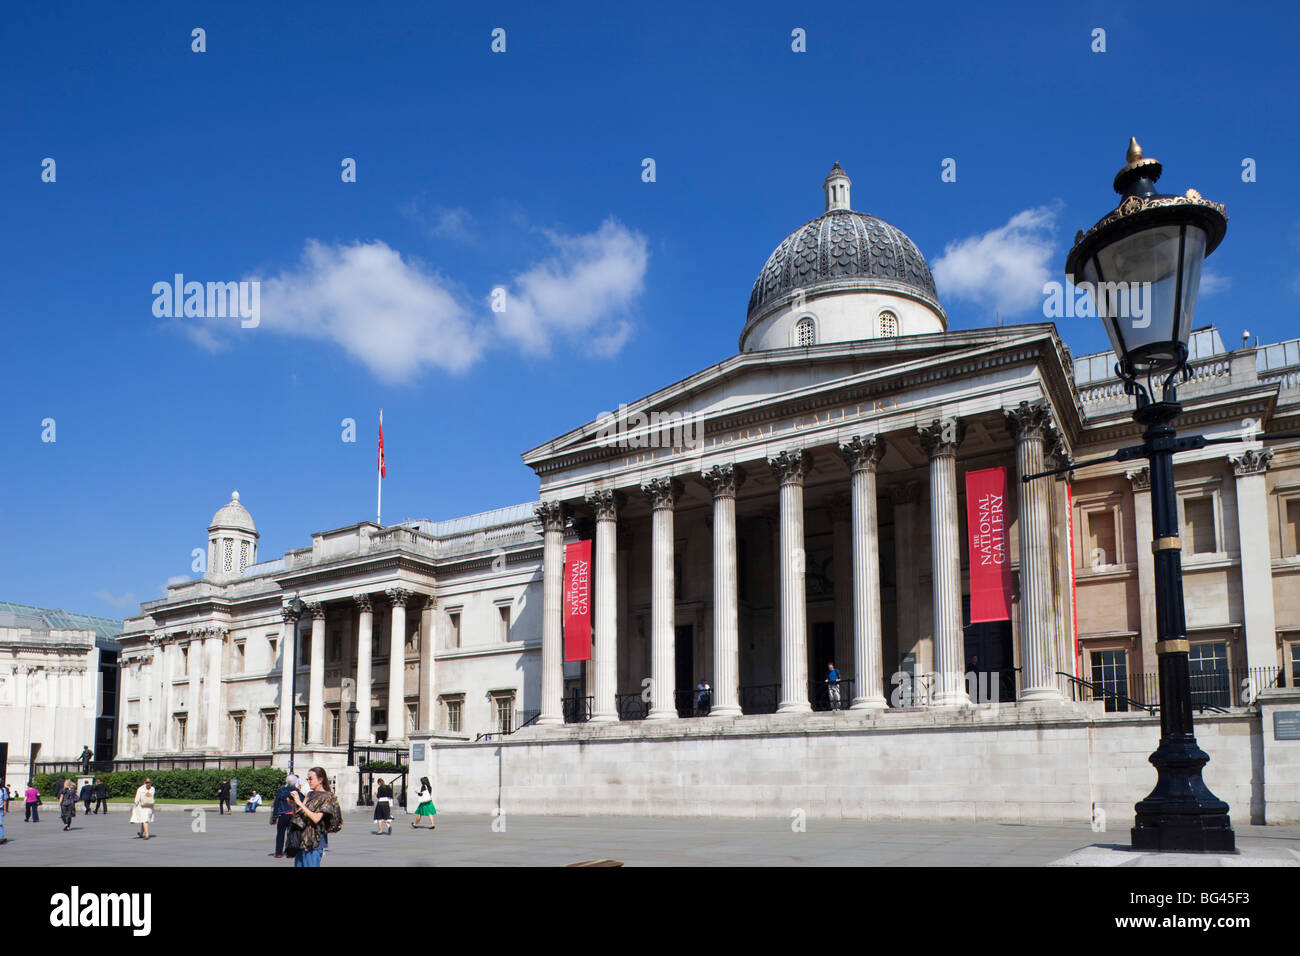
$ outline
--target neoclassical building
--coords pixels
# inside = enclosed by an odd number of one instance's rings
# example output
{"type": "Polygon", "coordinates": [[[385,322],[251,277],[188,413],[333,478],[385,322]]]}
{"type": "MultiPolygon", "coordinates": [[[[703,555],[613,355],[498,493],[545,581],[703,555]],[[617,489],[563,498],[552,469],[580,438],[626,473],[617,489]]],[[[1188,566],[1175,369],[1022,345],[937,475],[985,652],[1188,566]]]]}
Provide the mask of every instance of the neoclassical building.
{"type": "MultiPolygon", "coordinates": [[[[539,480],[539,500],[453,521],[354,526],[314,535],[311,546],[259,564],[255,524],[236,496],[212,520],[206,577],[175,587],[124,624],[122,754],[261,753],[280,760],[291,719],[316,758],[339,767],[348,730],[341,716],[356,695],[358,741],[410,745],[410,758],[437,783],[440,807],[528,812],[785,813],[1066,820],[1133,803],[1155,779],[1144,758],[1155,746],[1155,631],[1149,495],[1142,467],[1109,463],[1023,484],[1019,478],[1140,441],[1109,353],[1074,358],[1051,322],[952,332],[924,256],[900,229],[850,207],[850,179],[837,164],[823,183],[824,212],[781,241],[757,277],[735,355],[523,453],[539,480]],[[972,620],[970,474],[1002,474],[993,521],[1006,565],[1003,620],[972,620]],[[591,660],[565,661],[563,597],[565,544],[593,542],[591,660]],[[293,701],[284,653],[298,633],[298,699],[293,701]],[[824,675],[832,661],[843,675],[836,710],[824,675]],[[285,608],[295,593],[307,606],[299,622],[285,608]],[[694,689],[712,685],[705,716],[694,689]]],[[[1202,719],[1197,733],[1212,760],[1205,779],[1241,816],[1273,822],[1300,817],[1300,759],[1271,737],[1268,708],[1287,704],[1300,672],[1300,441],[1262,447],[1257,432],[1300,428],[1300,341],[1227,350],[1213,328],[1196,331],[1180,429],[1243,439],[1178,458],[1189,629],[1202,719]]]]}

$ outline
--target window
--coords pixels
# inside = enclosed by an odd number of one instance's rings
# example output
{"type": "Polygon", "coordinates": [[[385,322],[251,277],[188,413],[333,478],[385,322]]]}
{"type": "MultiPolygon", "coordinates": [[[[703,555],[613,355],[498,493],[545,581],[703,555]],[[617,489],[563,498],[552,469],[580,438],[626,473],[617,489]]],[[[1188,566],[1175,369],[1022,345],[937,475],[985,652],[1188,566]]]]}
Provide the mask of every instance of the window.
{"type": "Polygon", "coordinates": [[[509,605],[502,605],[498,607],[499,615],[499,637],[502,643],[510,641],[511,615],[511,609],[509,605]]]}
{"type": "Polygon", "coordinates": [[[228,572],[232,570],[233,548],[233,539],[229,538],[223,538],[224,552],[224,571],[228,572]]]}
{"type": "Polygon", "coordinates": [[[276,735],[277,717],[275,712],[264,712],[263,717],[264,739],[264,749],[269,751],[274,749],[276,742],[276,735]]]}
{"type": "Polygon", "coordinates": [[[1284,542],[1283,548],[1284,556],[1295,556],[1300,555],[1300,496],[1285,500],[1285,517],[1282,535],[1284,542]]]}
{"type": "Polygon", "coordinates": [[[1290,678],[1289,685],[1293,688],[1300,686],[1300,642],[1289,644],[1290,658],[1290,678]]]}
{"type": "Polygon", "coordinates": [[[243,735],[244,717],[241,713],[240,715],[232,715],[232,750],[240,753],[243,749],[243,735]]]}
{"type": "Polygon", "coordinates": [[[460,611],[450,612],[448,616],[449,621],[448,634],[448,648],[459,648],[461,644],[460,628],[461,616],[460,611]]]}
{"type": "Polygon", "coordinates": [[[248,565],[249,547],[249,543],[246,541],[241,541],[240,552],[239,570],[243,572],[248,565]]]}
{"type": "Polygon", "coordinates": [[[1214,505],[1213,497],[1207,496],[1190,497],[1183,499],[1184,548],[1189,554],[1217,553],[1214,505]]]}
{"type": "Polygon", "coordinates": [[[234,668],[236,673],[240,673],[244,672],[246,665],[246,641],[236,641],[234,645],[234,668]]]}
{"type": "Polygon", "coordinates": [[[330,709],[330,744],[334,746],[339,746],[341,739],[341,718],[339,709],[330,709]]]}
{"type": "Polygon", "coordinates": [[[515,694],[512,690],[508,692],[496,692],[492,693],[493,711],[493,722],[496,733],[508,734],[512,732],[514,727],[513,718],[515,694]]]}
{"type": "Polygon", "coordinates": [[[898,322],[897,317],[892,311],[882,311],[879,315],[879,319],[880,337],[896,337],[898,334],[898,322]]]}
{"type": "Polygon", "coordinates": [[[1188,656],[1192,703],[1193,708],[1206,707],[1226,707],[1231,705],[1227,660],[1226,642],[1201,642],[1191,644],[1188,656]]]}
{"type": "Polygon", "coordinates": [[[409,703],[406,705],[407,715],[407,733],[412,733],[418,730],[418,703],[409,703]]]}
{"type": "Polygon", "coordinates": [[[181,751],[185,750],[187,746],[187,716],[178,714],[175,718],[177,745],[177,749],[181,751]]]}
{"type": "Polygon", "coordinates": [[[462,729],[463,695],[442,697],[444,712],[444,729],[451,733],[460,733],[462,729]]]}
{"type": "Polygon", "coordinates": [[[188,647],[181,647],[181,675],[186,677],[189,673],[189,651],[188,647]]]}
{"type": "Polygon", "coordinates": [[[128,725],[128,753],[135,754],[139,754],[139,729],[138,725],[128,725]]]}
{"type": "Polygon", "coordinates": [[[815,344],[815,324],[812,316],[805,316],[798,321],[795,327],[795,345],[799,347],[807,347],[815,344]]]}
{"type": "Polygon", "coordinates": [[[278,645],[278,639],[274,636],[268,635],[267,639],[269,648],[270,659],[273,663],[277,657],[278,645]]]}
{"type": "Polygon", "coordinates": [[[1087,514],[1087,554],[1091,568],[1095,568],[1105,565],[1114,565],[1118,563],[1116,547],[1116,525],[1114,512],[1108,509],[1103,511],[1092,511],[1087,514]]]}
{"type": "Polygon", "coordinates": [[[308,714],[305,709],[296,711],[298,733],[297,740],[304,743],[307,740],[308,726],[308,714]]]}
{"type": "Polygon", "coordinates": [[[1091,659],[1092,681],[1103,695],[1106,712],[1125,711],[1129,710],[1127,700],[1119,699],[1128,697],[1127,655],[1124,649],[1091,651],[1091,659]]]}

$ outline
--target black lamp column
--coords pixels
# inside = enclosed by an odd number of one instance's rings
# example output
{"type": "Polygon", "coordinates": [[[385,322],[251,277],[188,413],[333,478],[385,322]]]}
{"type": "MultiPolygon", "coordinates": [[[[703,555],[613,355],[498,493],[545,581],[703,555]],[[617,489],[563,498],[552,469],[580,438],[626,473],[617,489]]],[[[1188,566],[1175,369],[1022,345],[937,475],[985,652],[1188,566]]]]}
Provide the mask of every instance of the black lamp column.
{"type": "Polygon", "coordinates": [[[354,700],[350,702],[346,713],[349,725],[347,765],[352,767],[354,758],[355,732],[359,711],[354,700]]]}

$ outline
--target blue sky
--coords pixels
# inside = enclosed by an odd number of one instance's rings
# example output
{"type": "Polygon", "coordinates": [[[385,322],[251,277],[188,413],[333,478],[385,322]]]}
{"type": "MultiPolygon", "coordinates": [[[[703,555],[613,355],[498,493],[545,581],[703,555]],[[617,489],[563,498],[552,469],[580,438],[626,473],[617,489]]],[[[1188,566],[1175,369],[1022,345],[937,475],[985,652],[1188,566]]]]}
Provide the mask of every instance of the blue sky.
{"type": "MultiPolygon", "coordinates": [[[[309,543],[309,533],[375,517],[375,415],[383,406],[388,456],[384,519],[453,517],[533,498],[538,485],[518,454],[624,403],[734,354],[754,276],[782,237],[823,210],[820,183],[834,160],[853,177],[853,205],[902,227],[932,263],[953,329],[1042,319],[1040,281],[1058,278],[1071,239],[1115,204],[1110,184],[1131,134],[1166,165],[1161,187],[1226,202],[1230,225],[1196,314],[1234,343],[1244,327],[1267,342],[1300,335],[1300,211],[1297,207],[1296,15],[1285,3],[1263,10],[1195,4],[972,5],[608,4],[377,5],[320,3],[291,12],[248,3],[13,8],[0,29],[2,341],[0,515],[0,598],[122,618],[189,569],[213,513],[236,487],[259,524],[263,559],[309,543]],[[261,321],[155,318],[153,285],[178,273],[193,281],[262,280],[261,321]],[[357,420],[357,442],[341,441],[343,418],[357,420]],[[506,288],[507,312],[491,311],[494,287],[506,288]],[[957,182],[941,182],[943,159],[956,159],[957,182]],[[341,162],[356,159],[356,183],[341,182],[341,162]],[[206,30],[206,53],[192,52],[192,28],[206,30]],[[507,31],[504,54],[489,49],[496,27],[507,31]],[[793,29],[806,30],[806,53],[791,50],[793,29]],[[1256,160],[1257,181],[1242,182],[1244,158],[1256,160]],[[1106,52],[1092,53],[1094,28],[1105,29],[1106,52]],[[55,182],[41,182],[44,158],[55,159],[55,182]],[[644,158],[654,158],[656,181],[642,182],[644,158]],[[55,420],[55,442],[42,441],[43,419],[55,420]]],[[[1077,354],[1106,347],[1096,320],[1062,320],[1061,332],[1077,354]]]]}

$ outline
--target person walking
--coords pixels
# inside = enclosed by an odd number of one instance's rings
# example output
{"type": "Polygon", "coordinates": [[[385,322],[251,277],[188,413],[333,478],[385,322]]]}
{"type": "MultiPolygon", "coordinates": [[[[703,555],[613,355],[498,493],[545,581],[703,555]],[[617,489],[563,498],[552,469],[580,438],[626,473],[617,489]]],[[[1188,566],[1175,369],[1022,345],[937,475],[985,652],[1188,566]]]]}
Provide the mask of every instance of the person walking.
{"type": "Polygon", "coordinates": [[[297,790],[297,779],[295,774],[289,774],[286,778],[285,784],[278,789],[273,799],[271,811],[271,821],[276,827],[274,858],[279,859],[284,856],[284,848],[287,829],[290,825],[293,811],[293,805],[289,795],[297,790]]]}
{"type": "Polygon", "coordinates": [[[313,767],[308,771],[307,780],[309,791],[306,799],[296,790],[291,792],[291,798],[294,804],[294,816],[293,825],[301,830],[300,847],[294,857],[294,867],[320,867],[324,848],[324,837],[329,832],[336,832],[342,828],[342,812],[336,796],[330,791],[328,778],[323,768],[313,767]]]}
{"type": "Polygon", "coordinates": [[[0,812],[8,813],[8,805],[10,793],[7,783],[0,782],[0,807],[4,808],[0,812]]]}
{"type": "Polygon", "coordinates": [[[231,788],[227,779],[223,777],[217,789],[217,793],[219,802],[219,815],[232,812],[230,808],[231,788]]]}
{"type": "Polygon", "coordinates": [[[25,822],[39,822],[39,812],[40,796],[39,792],[33,783],[29,782],[28,786],[25,792],[25,822]]]}
{"type": "Polygon", "coordinates": [[[151,782],[151,778],[146,777],[143,783],[137,790],[135,794],[130,822],[141,826],[138,836],[146,840],[150,839],[149,830],[149,824],[153,822],[154,816],[155,790],[151,782]]]}
{"type": "Polygon", "coordinates": [[[420,821],[426,815],[429,819],[429,829],[435,829],[433,818],[437,811],[432,800],[432,789],[427,777],[422,777],[420,781],[421,786],[416,796],[417,805],[414,812],[416,819],[411,824],[411,828],[418,829],[420,821]]]}
{"type": "Polygon", "coordinates": [[[69,779],[64,781],[59,800],[61,817],[64,824],[63,831],[70,830],[72,820],[75,818],[78,796],[75,783],[69,779]]]}
{"type": "Polygon", "coordinates": [[[0,846],[7,843],[4,824],[4,817],[8,810],[7,804],[8,802],[8,790],[7,786],[0,785],[0,789],[3,789],[4,799],[0,801],[0,846]]]}
{"type": "Polygon", "coordinates": [[[95,795],[96,801],[93,813],[98,816],[102,807],[104,814],[107,815],[108,811],[108,803],[109,791],[106,782],[102,779],[95,780],[95,795]]]}
{"type": "Polygon", "coordinates": [[[80,799],[83,804],[83,814],[88,815],[91,809],[91,804],[94,798],[94,786],[92,782],[88,780],[82,787],[80,793],[80,799]]]}
{"type": "Polygon", "coordinates": [[[391,785],[386,785],[383,779],[379,779],[377,786],[373,818],[377,827],[377,834],[382,835],[387,827],[387,831],[391,836],[392,819],[393,789],[391,785]]]}
{"type": "Polygon", "coordinates": [[[835,667],[834,662],[828,662],[827,676],[825,682],[828,688],[828,693],[829,705],[831,710],[841,710],[841,699],[839,683],[841,679],[840,673],[835,667]]]}

